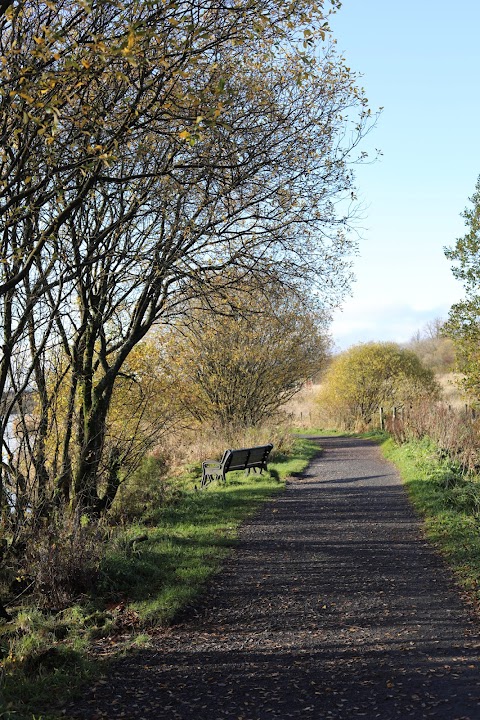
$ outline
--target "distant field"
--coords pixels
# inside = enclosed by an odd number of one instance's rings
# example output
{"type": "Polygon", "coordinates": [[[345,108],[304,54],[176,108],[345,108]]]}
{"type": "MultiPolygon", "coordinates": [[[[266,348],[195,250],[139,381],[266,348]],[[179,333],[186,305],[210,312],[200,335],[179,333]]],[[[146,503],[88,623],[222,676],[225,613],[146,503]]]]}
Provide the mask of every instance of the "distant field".
{"type": "MultiPolygon", "coordinates": [[[[301,427],[318,427],[322,425],[319,409],[315,401],[317,395],[321,386],[320,384],[311,384],[306,386],[293,398],[284,407],[285,412],[289,414],[297,425],[301,427]]],[[[463,409],[465,405],[469,402],[462,391],[458,384],[461,378],[460,374],[451,372],[446,374],[436,375],[442,389],[444,402],[450,405],[454,408],[463,409]]]]}
{"type": "Polygon", "coordinates": [[[307,427],[316,427],[319,419],[319,410],[315,400],[317,394],[320,388],[320,384],[308,384],[282,408],[292,417],[297,425],[307,427]]]}
{"type": "Polygon", "coordinates": [[[458,384],[462,376],[458,373],[451,372],[442,375],[438,375],[437,378],[442,388],[445,402],[455,408],[463,408],[468,401],[458,384]]]}

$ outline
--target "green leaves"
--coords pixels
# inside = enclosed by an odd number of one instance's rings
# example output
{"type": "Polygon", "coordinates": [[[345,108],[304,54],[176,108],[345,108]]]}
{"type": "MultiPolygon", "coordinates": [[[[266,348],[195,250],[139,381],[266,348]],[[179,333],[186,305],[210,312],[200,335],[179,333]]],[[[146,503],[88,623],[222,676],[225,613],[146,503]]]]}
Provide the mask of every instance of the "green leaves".
{"type": "Polygon", "coordinates": [[[468,230],[467,234],[463,237],[458,239],[454,247],[445,250],[445,256],[453,262],[452,271],[455,277],[463,282],[466,293],[465,300],[453,305],[450,311],[449,317],[444,329],[445,334],[452,338],[456,349],[458,369],[464,374],[463,386],[477,401],[480,397],[480,360],[479,349],[480,333],[480,176],[476,184],[475,192],[470,199],[471,207],[466,208],[462,215],[468,230]]]}
{"type": "Polygon", "coordinates": [[[346,424],[349,428],[354,427],[357,421],[367,425],[380,406],[389,407],[403,405],[423,396],[437,397],[439,390],[432,371],[425,367],[414,353],[404,349],[394,343],[365,343],[351,348],[334,359],[325,376],[318,399],[321,404],[332,409],[340,421],[346,424]]]}

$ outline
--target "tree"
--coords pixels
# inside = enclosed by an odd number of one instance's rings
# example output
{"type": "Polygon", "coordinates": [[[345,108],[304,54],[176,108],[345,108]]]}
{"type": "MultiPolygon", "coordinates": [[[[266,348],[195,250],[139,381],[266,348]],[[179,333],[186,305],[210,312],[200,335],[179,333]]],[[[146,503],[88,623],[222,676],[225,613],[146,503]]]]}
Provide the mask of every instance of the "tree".
{"type": "Polygon", "coordinates": [[[302,387],[304,382],[320,371],[325,365],[330,343],[326,330],[326,318],[318,313],[309,312],[302,301],[291,293],[281,295],[271,293],[268,299],[258,291],[248,296],[248,306],[242,308],[241,302],[247,300],[236,293],[237,304],[231,296],[228,304],[219,298],[214,306],[191,314],[188,323],[184,322],[170,334],[169,350],[163,357],[164,369],[177,380],[177,391],[187,412],[199,422],[208,422],[223,430],[255,427],[270,417],[302,387]]]}
{"type": "MultiPolygon", "coordinates": [[[[103,454],[105,458],[105,467],[102,474],[102,492],[99,510],[107,510],[113,501],[119,487],[139,466],[146,455],[160,442],[162,437],[174,428],[187,415],[177,400],[175,379],[163,372],[159,363],[157,350],[153,343],[147,340],[140,343],[133,349],[116,379],[103,441],[103,454]]],[[[47,378],[47,395],[51,398],[45,442],[45,448],[48,459],[47,469],[50,476],[58,479],[65,470],[64,461],[65,428],[72,423],[72,411],[75,426],[79,426],[80,418],[75,414],[81,411],[81,405],[72,406],[70,393],[72,385],[71,368],[62,354],[64,372],[60,371],[61,360],[55,368],[51,363],[51,374],[47,378]],[[62,383],[57,381],[62,376],[62,383]]],[[[78,443],[78,438],[73,438],[69,442],[78,443]]],[[[43,417],[41,412],[33,413],[39,417],[43,417]]]]}
{"type": "Polygon", "coordinates": [[[453,262],[452,271],[455,277],[463,282],[467,297],[462,301],[452,306],[444,331],[453,341],[455,346],[458,370],[463,374],[462,383],[466,391],[478,400],[480,396],[480,176],[477,181],[475,191],[470,200],[472,207],[467,207],[462,214],[468,229],[466,235],[458,239],[454,247],[445,250],[445,255],[453,262]]]}
{"type": "Polygon", "coordinates": [[[447,373],[452,371],[455,365],[455,350],[453,342],[450,338],[445,336],[444,330],[445,322],[441,318],[437,318],[426,324],[422,331],[418,331],[411,339],[406,347],[418,355],[422,363],[437,373],[447,373]]]}
{"type": "Polygon", "coordinates": [[[357,423],[364,426],[369,424],[377,410],[381,407],[402,406],[426,396],[436,397],[439,391],[433,372],[422,364],[416,354],[393,343],[367,343],[354,346],[334,359],[323,379],[318,401],[333,413],[350,428],[357,423]]]}
{"type": "Polygon", "coordinates": [[[358,143],[372,122],[366,101],[345,63],[323,42],[327,27],[322,3],[261,0],[244,5],[233,0],[169,2],[36,2],[25,0],[7,7],[0,19],[2,55],[9,60],[0,67],[2,123],[0,129],[0,208],[1,236],[0,296],[4,353],[0,360],[0,394],[4,407],[2,422],[2,486],[17,503],[20,496],[15,490],[26,476],[36,487],[36,503],[43,508],[55,497],[97,516],[108,504],[103,488],[118,485],[118,452],[107,451],[109,416],[116,385],[131,354],[155,323],[167,326],[190,311],[195,298],[203,308],[209,295],[248,279],[251,284],[315,287],[323,301],[338,302],[348,285],[348,254],[353,246],[344,232],[349,216],[340,200],[353,194],[352,164],[358,143]],[[57,395],[66,398],[63,430],[54,463],[46,451],[57,395]],[[14,413],[20,417],[21,432],[11,445],[7,431],[14,413]],[[33,397],[36,415],[30,420],[28,402],[33,397]]]}

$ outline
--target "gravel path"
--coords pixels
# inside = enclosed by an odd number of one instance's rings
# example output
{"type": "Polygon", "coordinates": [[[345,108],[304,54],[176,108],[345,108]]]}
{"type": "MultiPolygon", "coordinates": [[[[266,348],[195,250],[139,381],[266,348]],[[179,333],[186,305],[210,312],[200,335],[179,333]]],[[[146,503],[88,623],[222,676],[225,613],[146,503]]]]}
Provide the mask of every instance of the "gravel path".
{"type": "Polygon", "coordinates": [[[297,718],[336,720],[408,718],[446,720],[476,720],[480,719],[479,625],[472,620],[443,562],[422,538],[421,525],[411,508],[394,467],[382,459],[377,447],[361,439],[321,438],[325,453],[311,464],[304,476],[291,482],[284,493],[266,505],[242,530],[239,546],[210,587],[203,604],[182,623],[157,636],[154,648],[116,662],[109,677],[66,711],[71,717],[97,719],[263,720],[297,718]]]}

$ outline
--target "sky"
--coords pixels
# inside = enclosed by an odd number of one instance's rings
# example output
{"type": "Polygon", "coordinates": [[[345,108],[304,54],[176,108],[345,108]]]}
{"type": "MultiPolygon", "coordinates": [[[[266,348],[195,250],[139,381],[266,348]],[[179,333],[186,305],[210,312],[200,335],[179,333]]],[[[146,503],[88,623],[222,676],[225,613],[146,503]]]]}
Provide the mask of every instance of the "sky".
{"type": "Polygon", "coordinates": [[[383,153],[379,161],[357,168],[357,184],[363,207],[358,257],[354,259],[355,282],[352,287],[352,294],[335,313],[331,331],[337,349],[342,350],[358,342],[393,340],[402,344],[434,318],[447,318],[450,306],[463,297],[463,286],[452,275],[450,261],[444,256],[444,248],[453,246],[467,231],[461,213],[469,204],[480,170],[480,0],[458,0],[454,3],[443,0],[343,0],[342,7],[330,22],[339,52],[344,56],[348,66],[362,74],[360,85],[364,87],[372,109],[384,108],[375,128],[365,140],[362,148],[373,154],[376,147],[383,153]]]}

